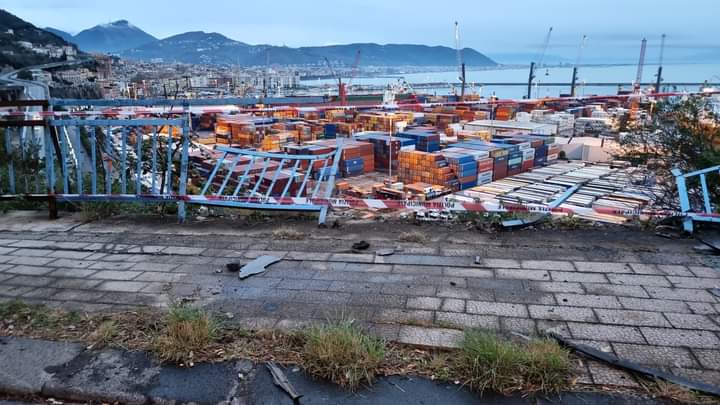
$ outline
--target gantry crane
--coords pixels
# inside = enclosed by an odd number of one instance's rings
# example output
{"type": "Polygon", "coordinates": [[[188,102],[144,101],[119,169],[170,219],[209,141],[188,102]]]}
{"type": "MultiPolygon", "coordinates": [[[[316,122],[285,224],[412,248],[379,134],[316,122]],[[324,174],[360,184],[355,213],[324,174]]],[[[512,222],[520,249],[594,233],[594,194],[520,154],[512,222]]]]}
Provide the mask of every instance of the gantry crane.
{"type": "Polygon", "coordinates": [[[588,39],[587,35],[583,35],[580,45],[578,49],[577,57],[573,68],[570,93],[571,98],[576,96],[576,92],[577,78],[578,68],[581,62],[582,53],[586,45],[587,39],[588,39]]]}
{"type": "Polygon", "coordinates": [[[550,27],[543,44],[542,50],[538,58],[537,65],[535,61],[531,61],[527,90],[527,98],[530,99],[531,95],[532,85],[535,78],[535,69],[541,69],[543,64],[544,58],[549,45],[550,40],[553,29],[553,27],[550,27]]]}
{"type": "Polygon", "coordinates": [[[456,20],[455,25],[455,46],[456,50],[458,67],[459,71],[459,78],[461,85],[461,91],[459,101],[463,102],[465,97],[466,79],[466,69],[464,61],[463,63],[462,52],[460,46],[460,41],[459,24],[456,20]]]}

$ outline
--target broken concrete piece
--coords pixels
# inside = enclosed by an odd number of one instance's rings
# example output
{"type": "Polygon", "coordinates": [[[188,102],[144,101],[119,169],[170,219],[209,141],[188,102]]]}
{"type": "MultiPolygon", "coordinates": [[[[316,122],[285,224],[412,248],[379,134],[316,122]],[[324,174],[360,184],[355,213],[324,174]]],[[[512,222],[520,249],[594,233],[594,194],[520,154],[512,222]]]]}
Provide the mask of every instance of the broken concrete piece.
{"type": "Polygon", "coordinates": [[[258,274],[266,271],[266,267],[275,263],[281,260],[280,258],[274,256],[264,255],[257,258],[244,266],[240,269],[239,276],[240,279],[243,279],[255,274],[258,274]]]}
{"type": "Polygon", "coordinates": [[[395,253],[395,250],[393,249],[381,249],[376,252],[376,254],[379,256],[387,256],[391,255],[395,253]]]}
{"type": "Polygon", "coordinates": [[[266,365],[272,376],[275,384],[283,389],[291,398],[296,404],[302,396],[297,393],[294,388],[290,383],[282,370],[273,362],[266,363],[266,365]]]}
{"type": "Polygon", "coordinates": [[[697,233],[696,238],[698,240],[712,249],[717,253],[720,253],[720,231],[714,230],[704,230],[697,233]]]}

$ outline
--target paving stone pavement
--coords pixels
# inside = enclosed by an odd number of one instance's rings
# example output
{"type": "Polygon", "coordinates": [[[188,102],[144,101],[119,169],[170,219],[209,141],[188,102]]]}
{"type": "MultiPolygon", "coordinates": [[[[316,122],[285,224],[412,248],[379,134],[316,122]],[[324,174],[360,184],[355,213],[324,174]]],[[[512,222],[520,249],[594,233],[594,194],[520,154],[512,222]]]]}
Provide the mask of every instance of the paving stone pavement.
{"type": "MultiPolygon", "coordinates": [[[[69,230],[44,229],[36,223],[26,231],[19,225],[6,228],[0,220],[0,301],[19,299],[80,311],[107,311],[144,307],[166,307],[171,297],[194,297],[199,304],[218,311],[231,312],[247,327],[292,329],[341,317],[351,317],[363,323],[372,332],[394,341],[431,346],[456,346],[464,328],[475,327],[537,335],[551,328],[571,339],[643,364],[720,385],[720,298],[710,290],[720,287],[720,257],[694,251],[692,240],[673,241],[622,228],[569,231],[525,232],[491,235],[461,229],[404,225],[346,225],[341,230],[319,229],[310,221],[290,224],[307,235],[303,240],[277,240],[272,237],[273,223],[246,227],[218,224],[175,225],[126,221],[77,224],[69,230]],[[223,269],[228,262],[246,263],[265,253],[283,258],[263,273],[243,280],[223,269]],[[422,244],[398,242],[398,233],[409,230],[425,232],[431,240],[422,244]],[[364,253],[350,253],[350,244],[364,238],[372,247],[364,253]],[[396,246],[397,252],[390,256],[376,256],[373,250],[396,246]]],[[[636,384],[631,376],[597,363],[586,364],[582,381],[629,386],[636,384]]]]}

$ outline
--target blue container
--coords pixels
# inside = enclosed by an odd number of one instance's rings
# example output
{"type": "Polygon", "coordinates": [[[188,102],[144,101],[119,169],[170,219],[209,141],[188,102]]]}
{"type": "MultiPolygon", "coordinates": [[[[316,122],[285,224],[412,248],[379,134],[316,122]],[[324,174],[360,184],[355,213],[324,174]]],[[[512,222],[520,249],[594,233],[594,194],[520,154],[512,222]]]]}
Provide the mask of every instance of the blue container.
{"type": "Polygon", "coordinates": [[[337,134],[337,125],[335,124],[325,124],[324,129],[324,133],[326,138],[329,137],[335,138],[337,134]]]}
{"type": "Polygon", "coordinates": [[[542,146],[535,149],[535,157],[546,157],[547,155],[548,148],[546,144],[542,146]]]}
{"type": "Polygon", "coordinates": [[[536,167],[544,165],[546,162],[547,164],[547,155],[543,156],[539,156],[541,157],[536,156],[534,160],[534,166],[536,167]]]}

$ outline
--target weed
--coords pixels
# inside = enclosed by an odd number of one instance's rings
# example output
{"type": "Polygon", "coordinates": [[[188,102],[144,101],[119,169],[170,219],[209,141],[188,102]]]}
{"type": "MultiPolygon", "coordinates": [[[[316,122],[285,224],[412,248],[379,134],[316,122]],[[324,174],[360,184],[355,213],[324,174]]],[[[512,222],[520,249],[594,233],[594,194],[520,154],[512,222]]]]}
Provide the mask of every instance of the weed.
{"type": "Polygon", "coordinates": [[[382,341],[363,333],[351,320],[340,320],[335,323],[311,328],[305,334],[306,340],[303,351],[306,369],[312,374],[331,381],[355,391],[361,384],[371,384],[385,357],[385,349],[382,341]]]}
{"type": "Polygon", "coordinates": [[[100,348],[108,345],[112,343],[119,334],[119,327],[117,323],[113,320],[108,320],[101,322],[95,331],[90,334],[89,339],[91,341],[94,348],[100,348]]]}
{"type": "Polygon", "coordinates": [[[35,304],[28,304],[19,300],[15,300],[7,303],[0,304],[0,318],[15,328],[38,328],[55,326],[58,322],[59,318],[56,313],[43,305],[35,304]]]}
{"type": "Polygon", "coordinates": [[[452,367],[453,361],[449,353],[442,352],[438,352],[433,354],[427,364],[428,369],[432,371],[431,379],[433,380],[448,381],[452,379],[453,372],[452,367]]]}
{"type": "Polygon", "coordinates": [[[555,219],[553,223],[557,227],[563,229],[573,230],[581,228],[586,222],[576,215],[569,215],[567,216],[562,216],[555,219]]]}
{"type": "Polygon", "coordinates": [[[428,238],[424,233],[417,231],[412,231],[408,232],[404,232],[399,235],[398,240],[405,242],[418,243],[428,243],[428,238]]]}
{"type": "Polygon", "coordinates": [[[655,397],[669,400],[673,403],[701,405],[717,404],[717,399],[708,395],[701,394],[679,385],[659,380],[649,380],[640,378],[639,380],[641,387],[645,389],[647,393],[655,397]]]}
{"type": "Polygon", "coordinates": [[[527,353],[526,371],[525,376],[526,391],[539,391],[547,393],[557,393],[566,386],[571,367],[569,353],[552,340],[546,339],[536,339],[529,342],[526,347],[527,353]]]}
{"type": "Polygon", "coordinates": [[[161,360],[182,363],[192,363],[197,353],[207,349],[216,337],[217,330],[215,323],[211,317],[200,309],[184,305],[173,305],[166,316],[164,330],[155,340],[154,348],[161,360]]]}
{"type": "Polygon", "coordinates": [[[80,204],[80,211],[85,222],[90,222],[108,218],[113,216],[120,212],[121,208],[118,203],[108,202],[85,202],[80,204]]]}
{"type": "Polygon", "coordinates": [[[305,234],[301,232],[291,228],[286,227],[282,227],[273,231],[272,234],[273,238],[277,239],[286,240],[301,240],[305,238],[305,234]]]}
{"type": "Polygon", "coordinates": [[[460,366],[461,372],[471,388],[481,391],[490,390],[505,393],[516,391],[553,393],[558,392],[565,386],[570,370],[569,354],[553,341],[543,339],[530,341],[525,345],[520,345],[506,340],[502,340],[495,334],[477,330],[467,330],[461,347],[462,359],[460,366]]]}

